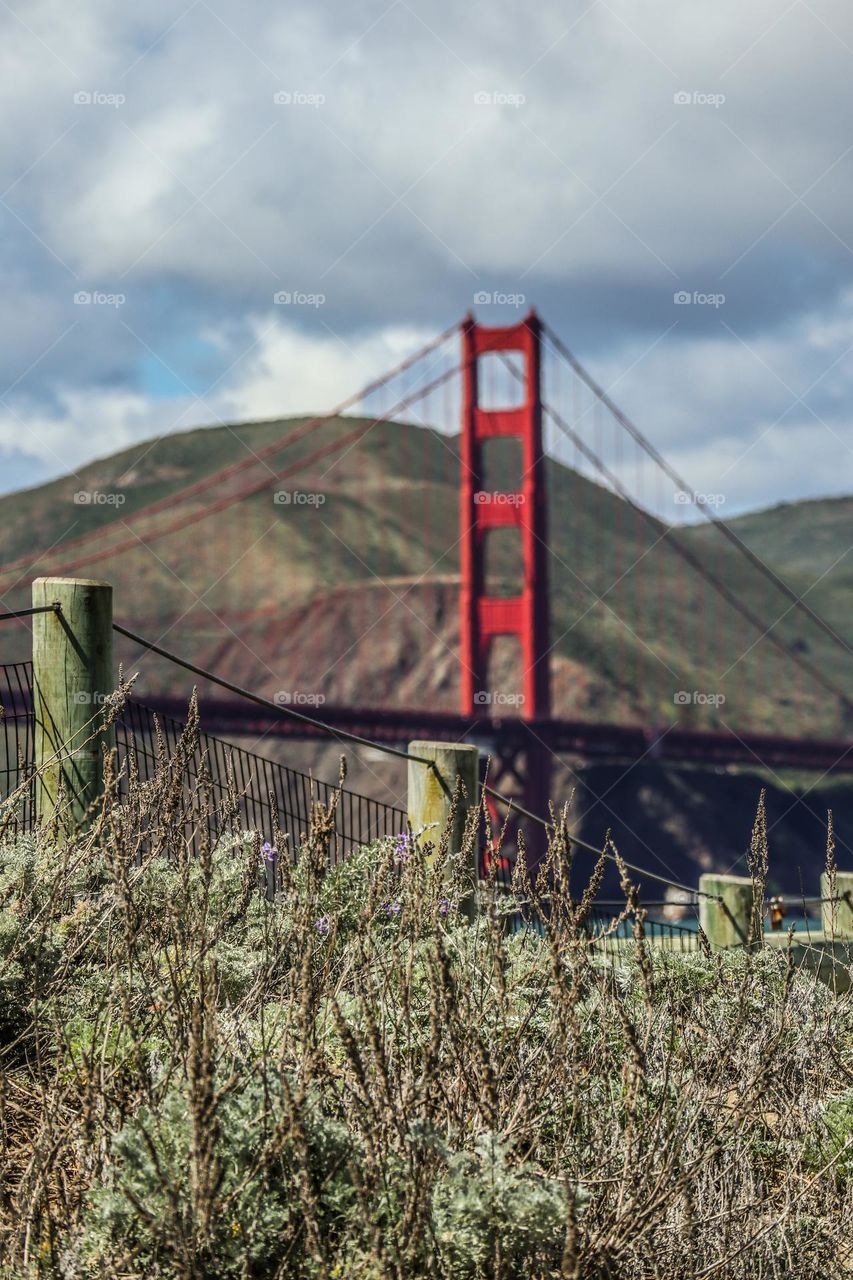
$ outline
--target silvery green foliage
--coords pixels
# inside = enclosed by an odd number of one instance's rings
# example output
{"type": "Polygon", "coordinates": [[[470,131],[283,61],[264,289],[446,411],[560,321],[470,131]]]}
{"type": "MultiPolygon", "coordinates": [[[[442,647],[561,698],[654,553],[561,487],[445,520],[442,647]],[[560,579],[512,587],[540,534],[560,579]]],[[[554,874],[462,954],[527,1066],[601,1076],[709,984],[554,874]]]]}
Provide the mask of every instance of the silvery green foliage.
{"type": "Polygon", "coordinates": [[[498,1248],[507,1275],[558,1275],[566,1232],[566,1196],[570,1193],[564,1184],[537,1171],[533,1165],[520,1162],[505,1139],[495,1133],[484,1133],[477,1138],[471,1150],[449,1155],[444,1172],[437,1178],[432,1195],[432,1213],[436,1242],[452,1274],[463,1280],[472,1280],[486,1274],[498,1248]]]}
{"type": "Polygon", "coordinates": [[[276,899],[266,897],[270,833],[237,833],[202,856],[183,856],[176,838],[170,859],[128,856],[124,829],[52,848],[46,835],[7,846],[0,860],[0,1019],[4,1132],[0,1240],[15,1280],[171,1280],[174,1276],[251,1280],[537,1280],[564,1275],[577,1279],[662,1280],[705,1273],[727,1280],[776,1275],[821,1280],[844,1254],[853,1207],[853,1005],[776,952],[679,955],[621,940],[605,954],[565,924],[508,936],[491,908],[469,926],[444,905],[459,899],[458,864],[438,865],[415,840],[384,839],[331,870],[319,837],[282,874],[276,899]]]}
{"type": "Polygon", "coordinates": [[[830,1162],[834,1178],[847,1186],[853,1181],[853,1089],[847,1089],[830,1099],[817,1109],[814,1130],[807,1148],[807,1164],[814,1169],[820,1169],[830,1162]]]}
{"type": "MultiPolygon", "coordinates": [[[[80,1257],[85,1270],[92,1275],[124,1263],[148,1275],[171,1275],[179,1240],[194,1241],[199,1255],[197,1264],[222,1277],[272,1274],[284,1241],[299,1237],[299,1207],[294,1192],[296,1161],[292,1141],[270,1141],[282,1118],[281,1093],[275,1081],[249,1076],[224,1100],[218,1116],[217,1165],[217,1210],[208,1239],[199,1239],[193,1199],[192,1127],[186,1093],[171,1087],[155,1110],[141,1106],[114,1138],[109,1164],[101,1181],[91,1190],[86,1207],[80,1257]],[[258,1159],[266,1143],[278,1149],[276,1159],[258,1159]]],[[[348,1169],[351,1141],[344,1126],[311,1109],[306,1127],[309,1173],[317,1181],[320,1212],[328,1217],[329,1228],[354,1207],[348,1169]]]]}

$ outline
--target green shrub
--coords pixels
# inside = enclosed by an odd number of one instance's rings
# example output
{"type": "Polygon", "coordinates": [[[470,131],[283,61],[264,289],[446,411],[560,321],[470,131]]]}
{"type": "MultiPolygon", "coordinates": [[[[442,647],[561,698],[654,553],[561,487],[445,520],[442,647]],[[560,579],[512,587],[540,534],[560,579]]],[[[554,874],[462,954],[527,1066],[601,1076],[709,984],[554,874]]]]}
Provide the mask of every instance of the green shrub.
{"type": "MultiPolygon", "coordinates": [[[[274,1275],[283,1252],[297,1245],[301,1232],[301,1208],[295,1191],[297,1162],[292,1141],[278,1131],[284,1110],[276,1082],[249,1078],[237,1089],[227,1093],[216,1113],[215,1143],[211,1152],[213,1191],[209,1204],[201,1203],[199,1160],[191,1098],[181,1089],[170,1087],[154,1110],[141,1106],[114,1138],[108,1169],[89,1194],[83,1217],[81,1254],[88,1271],[98,1275],[119,1265],[147,1275],[179,1275],[188,1258],[217,1276],[274,1275]]],[[[318,1219],[330,1240],[341,1228],[354,1201],[348,1173],[352,1142],[345,1127],[313,1110],[306,1122],[307,1169],[318,1188],[318,1219]]]]}
{"type": "Polygon", "coordinates": [[[432,1196],[432,1214],[436,1241],[452,1275],[472,1280],[488,1272],[498,1250],[506,1275],[559,1274],[566,1232],[566,1188],[557,1180],[542,1175],[514,1158],[510,1144],[494,1133],[484,1133],[477,1140],[472,1152],[458,1152],[448,1159],[446,1171],[436,1180],[432,1196]]]}
{"type": "Polygon", "coordinates": [[[0,850],[0,1275],[11,1278],[159,1280],[229,1277],[287,1280],[504,1280],[788,1276],[817,1280],[853,1264],[848,1238],[853,1208],[853,1094],[839,1093],[853,1070],[853,1003],[790,968],[785,954],[678,955],[621,940],[605,953],[574,930],[562,869],[570,854],[561,834],[550,852],[551,917],[562,926],[511,936],[487,892],[482,914],[469,926],[457,912],[470,846],[443,859],[421,838],[410,845],[384,839],[328,870],[329,814],[320,813],[294,867],[283,863],[275,900],[267,899],[262,833],[234,832],[195,856],[185,850],[183,817],[149,784],[82,835],[55,848],[47,830],[0,850]]]}

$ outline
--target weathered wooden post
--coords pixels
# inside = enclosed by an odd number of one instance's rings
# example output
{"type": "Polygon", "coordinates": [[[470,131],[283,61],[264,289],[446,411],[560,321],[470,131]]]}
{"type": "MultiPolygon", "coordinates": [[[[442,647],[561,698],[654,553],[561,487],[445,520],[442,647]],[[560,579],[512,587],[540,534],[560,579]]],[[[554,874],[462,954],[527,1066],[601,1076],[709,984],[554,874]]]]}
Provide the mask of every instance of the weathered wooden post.
{"type": "Polygon", "coordinates": [[[830,884],[826,873],[821,874],[821,899],[822,929],[826,938],[836,937],[843,938],[853,937],[853,872],[844,872],[836,871],[835,876],[835,902],[830,902],[830,884]]]}
{"type": "MultiPolygon", "coordinates": [[[[422,741],[418,740],[408,743],[408,753],[421,759],[410,759],[408,766],[408,817],[411,828],[415,831],[430,827],[429,838],[438,844],[450,818],[452,799],[459,778],[462,782],[467,798],[458,806],[450,835],[450,852],[459,853],[462,849],[466,817],[470,807],[477,804],[479,799],[479,750],[474,746],[422,741]]],[[[478,852],[476,846],[471,852],[471,864],[466,874],[471,888],[459,908],[470,918],[477,913],[478,852]]]]}
{"type": "MultiPolygon", "coordinates": [[[[753,917],[753,883],[750,878],[728,875],[702,874],[699,881],[700,893],[707,896],[700,896],[700,924],[712,946],[719,949],[746,945],[750,938],[750,928],[753,917]]],[[[752,939],[754,945],[761,939],[752,939]]]]}
{"type": "Polygon", "coordinates": [[[67,833],[77,828],[103,792],[103,744],[114,746],[113,730],[88,741],[100,726],[103,702],[114,690],[112,643],[112,587],[108,583],[80,579],[44,577],[32,583],[32,603],[36,608],[57,604],[59,611],[35,614],[33,626],[33,682],[35,719],[36,815],[43,821],[53,817],[61,785],[64,798],[61,826],[67,833]]]}

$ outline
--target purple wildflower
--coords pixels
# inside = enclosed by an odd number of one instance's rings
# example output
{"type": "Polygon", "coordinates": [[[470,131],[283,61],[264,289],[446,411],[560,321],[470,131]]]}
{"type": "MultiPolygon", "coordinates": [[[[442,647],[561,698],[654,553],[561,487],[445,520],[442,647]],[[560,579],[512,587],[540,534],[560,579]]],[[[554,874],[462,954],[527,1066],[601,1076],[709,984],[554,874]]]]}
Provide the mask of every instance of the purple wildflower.
{"type": "Polygon", "coordinates": [[[271,845],[270,841],[264,841],[261,851],[266,861],[271,863],[275,861],[277,854],[277,849],[271,845]]]}
{"type": "Polygon", "coordinates": [[[397,834],[395,841],[395,849],[394,856],[396,861],[400,862],[404,862],[408,861],[411,855],[411,840],[408,832],[397,834]]]}
{"type": "Polygon", "coordinates": [[[439,901],[438,911],[441,916],[445,917],[454,909],[456,904],[446,897],[442,897],[439,901]]]}
{"type": "Polygon", "coordinates": [[[393,900],[385,903],[382,908],[385,913],[390,916],[400,914],[401,906],[400,900],[393,900]]]}
{"type": "Polygon", "coordinates": [[[323,915],[315,921],[314,927],[322,937],[328,936],[331,928],[330,920],[328,915],[323,915]]]}

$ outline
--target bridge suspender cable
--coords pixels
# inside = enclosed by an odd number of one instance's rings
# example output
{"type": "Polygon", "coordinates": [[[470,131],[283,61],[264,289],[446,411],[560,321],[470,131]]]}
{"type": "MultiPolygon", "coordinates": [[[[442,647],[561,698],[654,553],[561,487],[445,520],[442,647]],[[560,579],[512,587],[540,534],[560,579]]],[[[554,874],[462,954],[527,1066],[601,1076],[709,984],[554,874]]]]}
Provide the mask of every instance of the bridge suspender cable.
{"type": "Polygon", "coordinates": [[[401,759],[412,759],[425,764],[432,764],[427,758],[411,756],[406,752],[384,744],[380,744],[345,730],[340,730],[287,706],[281,706],[270,699],[261,696],[182,658],[161,646],[149,641],[119,624],[114,622],[113,629],[146,650],[157,654],[193,673],[257,705],[328,733],[338,740],[384,751],[401,759]]]}
{"type": "MultiPolygon", "coordinates": [[[[655,532],[659,539],[667,541],[674,551],[716,590],[720,596],[745,618],[783,654],[796,663],[846,707],[851,705],[848,694],[807,659],[788,646],[786,642],[765,626],[762,620],[746,605],[695,555],[674,536],[672,531],[661,522],[633,499],[617,476],[612,472],[595,452],[565,421],[561,415],[547,405],[543,405],[543,411],[566,437],[572,441],[580,453],[593,465],[615,490],[655,532]]],[[[505,365],[519,378],[518,370],[503,356],[505,365]]],[[[596,386],[590,381],[587,385],[596,386]]]]}
{"type": "MultiPolygon", "coordinates": [[[[450,379],[459,371],[455,365],[425,385],[396,402],[387,412],[357,426],[353,430],[318,448],[309,456],[294,463],[288,468],[250,483],[235,493],[227,494],[199,509],[193,509],[176,516],[170,521],[143,536],[134,532],[131,525],[124,523],[131,535],[123,541],[90,552],[73,561],[61,564],[52,572],[66,575],[123,551],[145,546],[165,535],[176,532],[230,506],[234,503],[262,491],[273,483],[289,477],[324,457],[358,441],[377,425],[388,420],[395,414],[408,407],[450,379]]],[[[21,585],[28,579],[22,578],[14,585],[21,585]]]]}
{"type": "MultiPolygon", "coordinates": [[[[133,521],[150,518],[222,482],[273,456],[347,411],[395,377],[403,373],[419,360],[435,351],[459,329],[458,323],[451,326],[382,376],[368,384],[327,412],[310,419],[275,441],[243,458],[193,482],[185,487],[134,512],[133,521]]],[[[128,528],[127,522],[119,520],[79,535],[62,543],[63,550],[92,541],[102,541],[111,529],[128,528]]],[[[0,567],[2,575],[34,562],[33,556],[28,553],[0,567]]],[[[414,394],[388,412],[393,413],[406,406],[418,395],[426,394],[438,384],[432,383],[414,394]]],[[[124,543],[107,549],[100,549],[94,559],[123,550],[133,543],[124,543]]],[[[238,501],[248,493],[239,490],[228,502],[238,501]]],[[[194,515],[202,519],[208,512],[204,509],[194,515]]],[[[271,477],[277,478],[277,474],[270,469],[271,477]]],[[[89,563],[88,559],[76,563],[89,563]]]]}
{"type": "MultiPolygon", "coordinates": [[[[619,408],[595,381],[561,340],[550,328],[543,326],[544,333],[554,349],[570,366],[577,375],[656,464],[682,492],[690,493],[694,492],[641,431],[619,408]]],[[[731,527],[717,516],[705,504],[699,503],[699,511],[757,570],[774,583],[796,609],[800,610],[849,656],[853,656],[853,647],[819,614],[810,606],[767,564],[749,548],[731,527]]]]}
{"type": "Polygon", "coordinates": [[[671,529],[667,528],[662,532],[658,520],[635,502],[616,476],[555,411],[545,407],[544,411],[558,427],[596,467],[620,495],[654,530],[660,538],[664,540],[738,612],[763,636],[789,659],[795,662],[826,690],[834,695],[845,706],[850,706],[850,700],[844,689],[837,685],[818,668],[765,626],[764,622],[720,579],[696,556],[675,537],[671,529]]]}
{"type": "MultiPolygon", "coordinates": [[[[434,769],[434,761],[332,726],[327,723],[261,696],[182,658],[160,645],[150,641],[118,623],[113,622],[112,629],[146,650],[155,653],[198,676],[272,712],[294,719],[328,734],[335,739],[374,749],[398,758],[424,764],[434,769]]],[[[591,853],[617,863],[638,874],[693,896],[718,897],[671,880],[631,863],[574,836],[569,836],[570,843],[591,853]]],[[[547,820],[518,804],[514,799],[503,796],[491,787],[485,786],[486,793],[509,808],[546,829],[552,826],[547,820]]]]}
{"type": "MultiPolygon", "coordinates": [[[[200,479],[174,494],[150,504],[134,514],[135,520],[148,518],[237,474],[283,449],[343,412],[444,343],[459,327],[454,324],[382,377],[374,381],[324,415],[314,418],[252,455],[200,479]]],[[[554,350],[569,366],[662,471],[683,491],[692,492],[683,479],[591,376],[550,327],[543,326],[543,332],[554,350]]],[[[751,550],[735,532],[701,503],[701,513],[757,570],[777,587],[796,609],[803,613],[835,644],[849,656],[853,655],[853,648],[767,564],[751,550]]],[[[265,481],[250,486],[192,513],[185,515],[148,535],[149,541],[184,527],[262,489],[265,481]]],[[[70,571],[138,545],[144,540],[135,536],[122,542],[96,551],[59,568],[70,571]]],[[[607,469],[554,412],[546,407],[546,411],[559,427],[569,435],[604,475],[607,469]]],[[[720,591],[722,584],[674,539],[672,544],[679,554],[720,591]]],[[[817,675],[816,670],[770,633],[770,640],[829,689],[828,684],[817,675]]],[[[78,536],[63,544],[64,550],[97,537],[101,542],[113,524],[78,536]]],[[[441,383],[443,378],[401,401],[375,422],[382,421],[441,383]]],[[[4,574],[33,561],[30,555],[11,561],[0,570],[4,574]]],[[[722,593],[750,622],[754,620],[745,606],[740,606],[732,595],[722,593]]],[[[620,487],[619,493],[640,513],[644,510],[620,487]]],[[[832,687],[831,691],[849,706],[848,696],[832,687]]],[[[300,465],[308,465],[323,454],[319,451],[300,465]]],[[[350,438],[336,442],[342,447],[350,438]]],[[[759,622],[759,629],[765,634],[766,628],[759,622]]]]}

